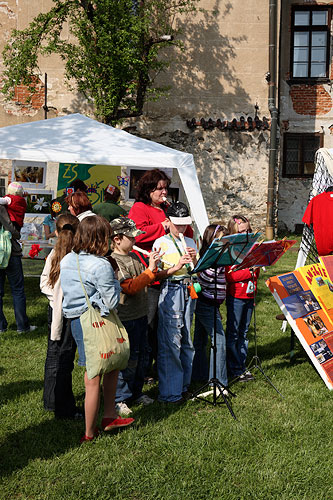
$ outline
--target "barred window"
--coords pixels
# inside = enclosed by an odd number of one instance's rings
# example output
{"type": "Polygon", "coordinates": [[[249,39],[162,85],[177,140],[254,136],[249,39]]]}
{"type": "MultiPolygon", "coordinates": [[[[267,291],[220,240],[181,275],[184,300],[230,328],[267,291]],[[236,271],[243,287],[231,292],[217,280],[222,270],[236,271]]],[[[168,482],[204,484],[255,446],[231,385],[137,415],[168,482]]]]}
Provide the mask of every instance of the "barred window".
{"type": "Polygon", "coordinates": [[[323,146],[323,134],[298,134],[286,133],[284,135],[283,166],[282,173],[283,177],[312,177],[315,169],[315,154],[318,149],[323,146]]]}

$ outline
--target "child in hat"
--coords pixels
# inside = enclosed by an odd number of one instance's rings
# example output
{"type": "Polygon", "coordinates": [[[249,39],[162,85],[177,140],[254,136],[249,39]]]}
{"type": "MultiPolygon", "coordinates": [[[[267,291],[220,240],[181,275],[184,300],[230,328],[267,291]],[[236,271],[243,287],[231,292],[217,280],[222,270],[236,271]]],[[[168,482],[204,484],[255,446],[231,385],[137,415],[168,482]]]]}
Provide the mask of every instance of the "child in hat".
{"type": "Polygon", "coordinates": [[[110,224],[112,229],[112,255],[118,266],[117,276],[122,288],[118,310],[118,314],[128,333],[130,342],[130,356],[127,368],[119,372],[116,396],[117,408],[120,414],[127,415],[132,413],[127,404],[131,403],[142,404],[150,404],[154,401],[142,392],[144,381],[144,368],[145,348],[147,340],[147,315],[148,309],[147,286],[158,278],[165,277],[181,268],[185,262],[189,261],[188,257],[178,262],[180,258],[176,259],[178,264],[168,271],[158,272],[157,265],[160,259],[159,251],[152,251],[149,256],[149,263],[147,269],[136,254],[132,252],[136,237],[144,232],[137,229],[135,223],[130,219],[122,217],[113,220],[110,224]]]}
{"type": "Polygon", "coordinates": [[[24,197],[24,192],[23,188],[21,184],[17,182],[13,182],[8,185],[8,194],[4,197],[0,197],[0,205],[6,205],[7,211],[10,219],[19,231],[22,228],[25,214],[27,209],[27,203],[24,197]]]}
{"type": "Polygon", "coordinates": [[[193,309],[193,304],[189,289],[191,282],[189,271],[197,259],[197,248],[193,239],[182,235],[192,222],[187,206],[181,202],[171,203],[166,213],[170,223],[170,233],[159,238],[154,242],[153,250],[163,252],[161,259],[163,269],[171,269],[178,261],[180,256],[187,255],[188,259],[186,263],[169,277],[162,285],[159,301],[158,348],[157,365],[159,381],[159,401],[171,403],[181,403],[186,396],[191,379],[192,366],[194,351],[190,331],[193,309]]]}

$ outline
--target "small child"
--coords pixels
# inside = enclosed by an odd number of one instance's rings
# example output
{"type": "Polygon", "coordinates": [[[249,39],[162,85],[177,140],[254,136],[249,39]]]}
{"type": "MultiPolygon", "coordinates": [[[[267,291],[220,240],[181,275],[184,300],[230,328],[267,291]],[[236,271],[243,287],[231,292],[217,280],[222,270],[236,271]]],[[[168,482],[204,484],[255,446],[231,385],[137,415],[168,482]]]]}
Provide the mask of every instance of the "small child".
{"type": "MultiPolygon", "coordinates": [[[[248,345],[247,334],[251,320],[254,306],[254,298],[260,269],[254,270],[254,280],[250,269],[245,269],[237,271],[232,271],[232,266],[226,266],[227,295],[226,299],[227,313],[226,336],[227,367],[229,379],[237,378],[241,381],[246,382],[254,379],[250,371],[246,371],[246,361],[248,350],[248,345]]],[[[250,232],[252,231],[250,224],[247,218],[242,215],[235,215],[229,220],[228,229],[230,234],[250,232]]]]}
{"type": "MultiPolygon", "coordinates": [[[[213,352],[211,349],[210,362],[210,368],[208,373],[208,367],[206,351],[208,336],[212,339],[214,334],[214,315],[216,310],[216,377],[223,386],[227,387],[228,383],[226,363],[226,343],[225,334],[223,328],[221,314],[219,309],[226,296],[226,290],[225,267],[219,267],[216,271],[212,268],[206,269],[198,274],[198,281],[201,286],[201,293],[199,293],[195,312],[195,323],[193,343],[195,350],[195,354],[193,362],[192,381],[204,381],[213,378],[213,352]]],[[[202,257],[214,239],[228,233],[224,226],[216,224],[211,224],[206,229],[203,236],[202,245],[199,254],[202,257]]]]}
{"type": "Polygon", "coordinates": [[[46,241],[47,240],[51,239],[49,238],[54,238],[56,235],[55,230],[56,232],[56,219],[57,215],[59,215],[61,211],[61,206],[59,202],[55,199],[54,198],[51,202],[50,207],[50,213],[45,217],[43,223],[43,227],[46,241]]]}
{"type": "Polygon", "coordinates": [[[116,262],[118,266],[117,276],[120,282],[122,290],[118,307],[118,314],[128,333],[130,342],[130,356],[127,368],[119,372],[116,394],[117,411],[123,415],[128,415],[132,412],[126,403],[146,404],[145,405],[153,403],[153,399],[142,393],[145,373],[145,356],[148,324],[147,320],[148,304],[147,286],[158,279],[162,279],[174,273],[190,260],[188,256],[178,260],[178,264],[169,270],[158,272],[157,267],[160,257],[158,250],[150,253],[147,269],[136,254],[132,252],[135,241],[135,237],[144,233],[137,229],[134,222],[130,219],[122,217],[113,220],[110,224],[112,229],[112,242],[113,252],[111,256],[116,262]]]}
{"type": "Polygon", "coordinates": [[[188,272],[190,265],[196,262],[197,254],[197,248],[193,239],[185,237],[185,250],[182,243],[182,234],[192,222],[187,206],[181,202],[171,203],[167,210],[166,214],[170,222],[170,233],[159,238],[154,243],[152,250],[164,252],[161,261],[163,268],[169,270],[178,268],[173,274],[172,278],[168,279],[162,284],[159,300],[158,349],[157,366],[159,381],[159,401],[170,403],[182,403],[188,394],[188,388],[191,380],[192,366],[194,351],[190,333],[193,305],[188,286],[191,282],[188,272]]]}
{"type": "Polygon", "coordinates": [[[116,394],[116,408],[119,414],[126,415],[132,413],[126,403],[151,404],[154,400],[142,393],[144,382],[144,358],[147,339],[147,314],[148,310],[147,291],[147,286],[156,279],[157,263],[160,257],[158,252],[152,252],[149,257],[149,264],[146,269],[136,254],[132,252],[136,237],[144,232],[138,230],[132,220],[121,216],[111,221],[112,235],[111,239],[113,252],[111,256],[115,259],[118,266],[117,276],[122,289],[118,306],[118,314],[128,333],[130,342],[130,356],[127,368],[119,372],[116,394]]]}
{"type": "Polygon", "coordinates": [[[8,194],[4,197],[0,197],[0,205],[6,205],[7,211],[10,219],[19,231],[23,226],[24,218],[27,208],[27,203],[24,197],[24,192],[23,188],[21,184],[17,182],[13,182],[8,185],[8,194]]]}

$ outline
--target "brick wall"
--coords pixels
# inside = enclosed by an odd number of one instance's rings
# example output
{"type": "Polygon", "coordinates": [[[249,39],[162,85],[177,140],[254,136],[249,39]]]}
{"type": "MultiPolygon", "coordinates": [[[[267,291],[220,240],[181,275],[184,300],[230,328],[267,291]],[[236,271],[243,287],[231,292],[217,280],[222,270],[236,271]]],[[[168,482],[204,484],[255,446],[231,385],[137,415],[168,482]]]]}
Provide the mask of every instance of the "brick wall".
{"type": "Polygon", "coordinates": [[[290,91],[290,95],[294,111],[298,114],[304,115],[317,116],[324,115],[330,112],[332,108],[332,99],[329,93],[325,89],[323,85],[293,85],[290,91]]]}

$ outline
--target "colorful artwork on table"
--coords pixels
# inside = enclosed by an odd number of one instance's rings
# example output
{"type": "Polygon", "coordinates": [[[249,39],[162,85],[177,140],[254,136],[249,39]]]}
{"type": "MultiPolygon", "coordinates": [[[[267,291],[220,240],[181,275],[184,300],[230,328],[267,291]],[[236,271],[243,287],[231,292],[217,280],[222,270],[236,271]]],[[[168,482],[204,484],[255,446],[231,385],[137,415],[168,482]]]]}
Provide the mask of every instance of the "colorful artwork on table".
{"type": "Polygon", "coordinates": [[[119,186],[118,177],[121,177],[121,167],[119,166],[98,165],[84,164],[60,163],[59,168],[58,180],[57,197],[61,196],[72,181],[79,179],[88,184],[88,196],[93,206],[94,205],[103,202],[103,197],[104,189],[110,184],[117,186],[119,186]]]}
{"type": "Polygon", "coordinates": [[[266,283],[289,323],[328,388],[333,391],[333,256],[320,257],[320,262],[318,263],[298,268],[292,272],[270,278],[266,283]]]}

